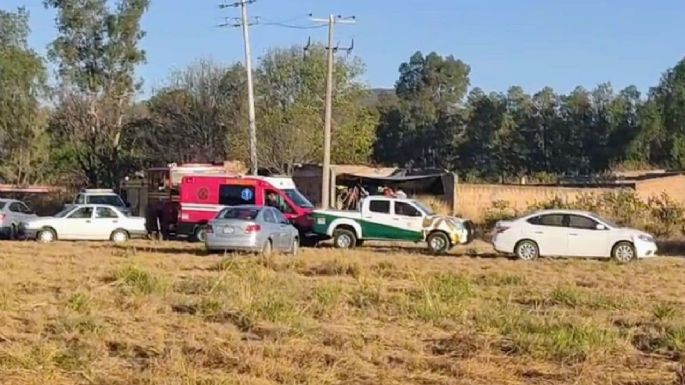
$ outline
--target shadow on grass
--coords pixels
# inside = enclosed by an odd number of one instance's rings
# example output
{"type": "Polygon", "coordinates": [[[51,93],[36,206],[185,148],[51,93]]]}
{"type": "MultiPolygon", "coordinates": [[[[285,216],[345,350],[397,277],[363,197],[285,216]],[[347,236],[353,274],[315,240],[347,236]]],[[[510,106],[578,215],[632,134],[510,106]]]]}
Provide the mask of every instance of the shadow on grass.
{"type": "MultiPolygon", "coordinates": [[[[482,258],[508,258],[508,255],[500,254],[493,252],[479,252],[466,246],[458,246],[454,248],[447,254],[433,254],[426,246],[409,244],[405,245],[385,245],[374,244],[358,247],[348,251],[357,250],[366,251],[374,253],[385,254],[390,253],[420,256],[451,258],[457,257],[482,258]]],[[[315,248],[330,250],[337,250],[332,244],[321,244],[315,248]]]]}
{"type": "Polygon", "coordinates": [[[171,243],[152,246],[148,245],[141,246],[135,245],[114,245],[113,248],[133,254],[138,253],[156,253],[161,254],[184,255],[206,256],[211,255],[204,249],[181,247],[183,246],[175,246],[171,243]]]}
{"type": "Polygon", "coordinates": [[[661,241],[657,242],[658,250],[657,255],[664,256],[668,256],[681,257],[685,256],[685,240],[671,240],[667,241],[661,241]]]}

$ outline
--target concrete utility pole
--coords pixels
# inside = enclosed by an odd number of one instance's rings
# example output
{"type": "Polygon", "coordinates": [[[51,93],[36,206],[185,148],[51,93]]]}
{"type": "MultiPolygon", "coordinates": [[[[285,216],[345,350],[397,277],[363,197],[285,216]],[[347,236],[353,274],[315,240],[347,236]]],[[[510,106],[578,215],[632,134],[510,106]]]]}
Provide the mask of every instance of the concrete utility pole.
{"type": "Polygon", "coordinates": [[[234,7],[241,6],[241,22],[235,26],[242,26],[242,31],[244,43],[245,59],[245,64],[247,76],[248,96],[248,112],[249,134],[248,140],[249,144],[251,175],[258,175],[257,139],[256,138],[256,123],[253,80],[251,52],[251,48],[249,36],[249,24],[247,8],[248,4],[254,3],[257,0],[242,0],[232,4],[224,5],[220,5],[220,8],[234,7]]]}
{"type": "MultiPolygon", "coordinates": [[[[338,48],[333,46],[334,34],[334,28],[336,23],[346,23],[350,24],[355,23],[354,17],[346,18],[339,16],[337,18],[332,13],[328,19],[311,19],[315,22],[328,22],[328,37],[327,52],[328,56],[327,83],[325,103],[324,143],[324,154],[322,176],[322,208],[326,209],[330,207],[331,176],[330,167],[331,136],[332,116],[332,100],[334,84],[333,82],[335,58],[334,55],[338,48]]],[[[348,52],[353,49],[349,47],[348,52]]]]}
{"type": "Polygon", "coordinates": [[[240,2],[242,13],[242,26],[244,43],[248,93],[248,111],[249,133],[250,169],[251,168],[252,175],[258,175],[258,165],[256,137],[256,123],[254,95],[253,80],[252,76],[251,49],[249,37],[249,30],[247,8],[247,4],[254,1],[243,0],[240,2]]]}

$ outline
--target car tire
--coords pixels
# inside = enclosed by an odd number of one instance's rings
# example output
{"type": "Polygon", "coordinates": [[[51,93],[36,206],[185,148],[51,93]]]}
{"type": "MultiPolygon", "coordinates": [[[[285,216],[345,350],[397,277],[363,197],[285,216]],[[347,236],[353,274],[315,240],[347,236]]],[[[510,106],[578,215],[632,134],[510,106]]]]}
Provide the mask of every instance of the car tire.
{"type": "Polygon", "coordinates": [[[611,256],[616,262],[623,264],[636,260],[636,253],[634,245],[632,243],[625,241],[617,243],[612,249],[611,256]]]}
{"type": "Polygon", "coordinates": [[[294,238],[292,245],[290,254],[293,256],[297,256],[299,252],[300,242],[298,238],[294,238]]]}
{"type": "Polygon", "coordinates": [[[193,234],[192,241],[195,242],[200,242],[204,243],[206,239],[207,234],[207,230],[206,225],[200,225],[202,226],[197,226],[193,234]]]}
{"type": "Polygon", "coordinates": [[[354,248],[357,242],[357,238],[355,234],[351,231],[347,229],[336,229],[333,234],[334,240],[334,247],[341,249],[347,249],[354,248]]]}
{"type": "Polygon", "coordinates": [[[50,243],[54,242],[57,238],[56,233],[51,229],[43,229],[38,232],[37,237],[36,237],[39,242],[44,243],[50,243]]]}
{"type": "Polygon", "coordinates": [[[272,242],[271,240],[267,240],[262,248],[261,253],[261,255],[265,257],[269,257],[272,255],[273,251],[273,247],[272,242]]]}
{"type": "Polygon", "coordinates": [[[442,232],[438,231],[430,234],[427,239],[428,249],[429,247],[430,252],[436,255],[446,253],[450,248],[451,244],[448,235],[442,232]]]}
{"type": "Polygon", "coordinates": [[[120,244],[126,242],[129,238],[129,233],[124,230],[118,229],[120,230],[115,230],[112,234],[111,233],[110,240],[116,244],[120,244]]]}
{"type": "Polygon", "coordinates": [[[11,240],[15,240],[18,238],[18,234],[17,227],[15,224],[12,224],[9,231],[8,239],[11,240]]]}
{"type": "Polygon", "coordinates": [[[539,257],[539,248],[536,242],[529,240],[523,240],[516,244],[515,250],[515,254],[518,259],[525,261],[533,261],[539,257]]]}

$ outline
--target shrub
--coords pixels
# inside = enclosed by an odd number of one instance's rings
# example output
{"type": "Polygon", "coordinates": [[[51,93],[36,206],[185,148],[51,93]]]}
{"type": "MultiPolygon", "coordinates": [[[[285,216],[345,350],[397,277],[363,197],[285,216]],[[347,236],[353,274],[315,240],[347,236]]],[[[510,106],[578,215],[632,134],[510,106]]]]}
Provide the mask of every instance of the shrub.
{"type": "Polygon", "coordinates": [[[510,202],[505,200],[500,200],[493,202],[492,207],[487,210],[485,214],[485,223],[486,228],[490,229],[499,221],[504,220],[508,220],[512,219],[516,217],[518,213],[510,206],[510,202]]]}
{"type": "Polygon", "coordinates": [[[648,202],[649,209],[651,216],[651,220],[647,227],[650,232],[659,237],[670,236],[682,231],[685,224],[685,208],[681,205],[672,201],[667,194],[663,193],[660,197],[651,197],[648,202]]]}

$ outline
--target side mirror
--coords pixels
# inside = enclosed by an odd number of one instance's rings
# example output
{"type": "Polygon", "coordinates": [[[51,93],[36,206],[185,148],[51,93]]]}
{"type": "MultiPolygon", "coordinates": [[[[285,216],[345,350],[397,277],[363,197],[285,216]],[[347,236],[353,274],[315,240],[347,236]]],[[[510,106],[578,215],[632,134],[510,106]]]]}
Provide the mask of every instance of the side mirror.
{"type": "Polygon", "coordinates": [[[596,230],[607,230],[606,226],[602,224],[597,224],[596,226],[596,230]]]}

